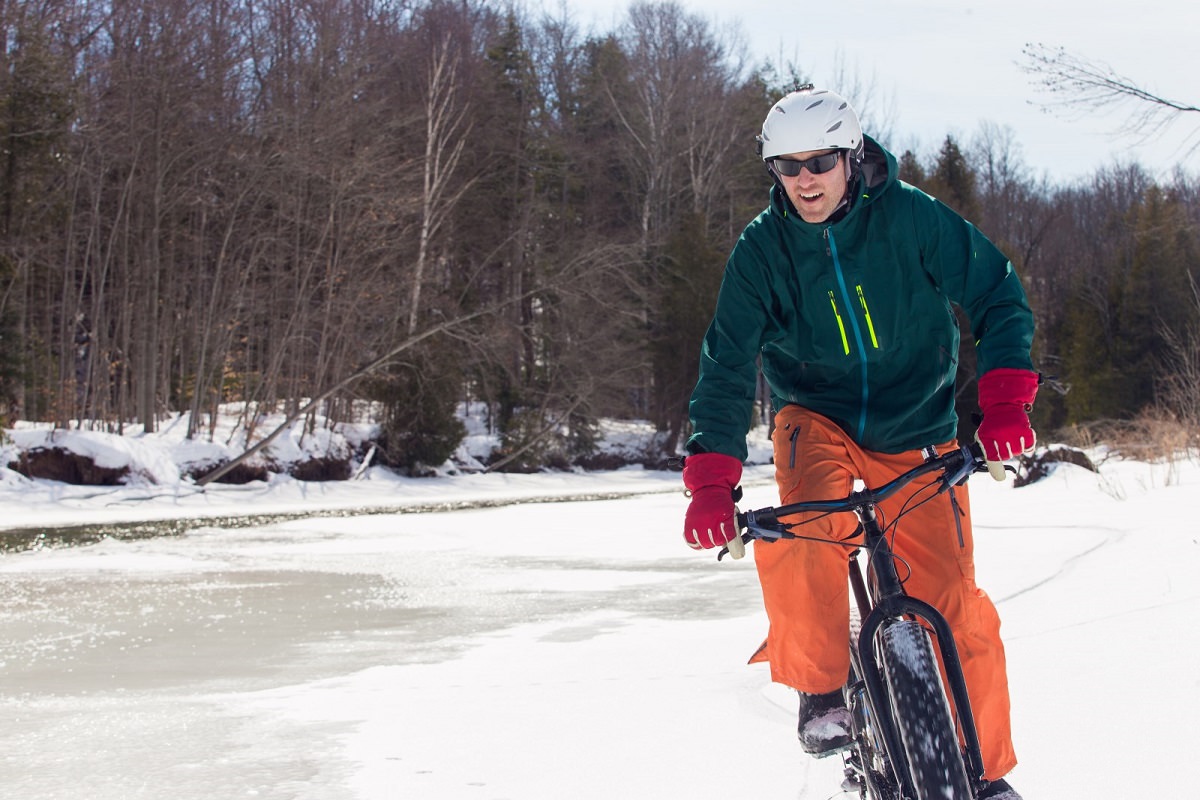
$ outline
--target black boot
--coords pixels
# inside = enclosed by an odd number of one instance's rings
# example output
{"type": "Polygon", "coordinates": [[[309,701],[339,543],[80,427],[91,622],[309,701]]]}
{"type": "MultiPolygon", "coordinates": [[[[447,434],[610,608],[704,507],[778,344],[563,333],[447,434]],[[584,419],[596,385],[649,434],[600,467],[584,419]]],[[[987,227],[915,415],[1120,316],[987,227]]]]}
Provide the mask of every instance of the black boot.
{"type": "Polygon", "coordinates": [[[1006,780],[1000,779],[1000,780],[989,782],[979,795],[980,800],[1023,800],[1021,796],[1010,786],[1006,780]]]}
{"type": "Polygon", "coordinates": [[[800,703],[799,710],[798,736],[802,747],[806,752],[817,757],[824,757],[846,749],[851,742],[851,722],[849,712],[845,705],[841,690],[828,693],[816,695],[799,692],[800,703]]]}

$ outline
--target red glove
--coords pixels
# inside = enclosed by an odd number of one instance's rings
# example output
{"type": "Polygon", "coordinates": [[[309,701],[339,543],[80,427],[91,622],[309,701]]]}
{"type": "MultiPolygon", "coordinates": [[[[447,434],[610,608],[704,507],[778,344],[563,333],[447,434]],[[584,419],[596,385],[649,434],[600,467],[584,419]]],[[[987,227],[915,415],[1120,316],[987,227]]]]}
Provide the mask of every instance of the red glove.
{"type": "Polygon", "coordinates": [[[737,458],[718,453],[699,453],[685,458],[682,480],[692,496],[686,513],[684,535],[686,543],[694,549],[707,549],[725,545],[736,536],[734,490],[741,478],[742,464],[737,458]]]}
{"type": "Polygon", "coordinates": [[[983,417],[978,427],[977,436],[989,461],[1003,461],[1034,450],[1036,438],[1028,417],[1037,392],[1038,374],[1026,370],[999,368],[989,371],[979,378],[978,398],[983,417]]]}

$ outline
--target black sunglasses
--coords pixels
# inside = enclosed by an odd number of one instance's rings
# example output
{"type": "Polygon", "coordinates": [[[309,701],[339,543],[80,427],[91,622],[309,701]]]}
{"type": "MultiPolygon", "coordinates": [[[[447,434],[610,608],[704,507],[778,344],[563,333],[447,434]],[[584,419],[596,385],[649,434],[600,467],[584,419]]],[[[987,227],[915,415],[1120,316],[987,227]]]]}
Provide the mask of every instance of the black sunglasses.
{"type": "Polygon", "coordinates": [[[825,173],[836,167],[841,155],[841,151],[834,151],[802,160],[798,160],[783,158],[771,158],[772,167],[778,174],[789,177],[799,176],[802,168],[807,168],[811,174],[816,175],[825,173]]]}

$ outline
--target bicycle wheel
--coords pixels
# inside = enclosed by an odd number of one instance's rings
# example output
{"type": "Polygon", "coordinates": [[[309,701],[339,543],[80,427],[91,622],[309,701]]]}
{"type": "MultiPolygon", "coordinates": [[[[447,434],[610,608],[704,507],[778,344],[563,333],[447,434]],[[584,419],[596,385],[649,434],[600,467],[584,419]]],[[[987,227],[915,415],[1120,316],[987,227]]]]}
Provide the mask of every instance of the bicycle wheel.
{"type": "Polygon", "coordinates": [[[880,656],[887,682],[894,716],[905,751],[908,769],[918,800],[969,800],[972,796],[954,723],[929,634],[917,621],[903,620],[887,626],[880,633],[880,656]]]}

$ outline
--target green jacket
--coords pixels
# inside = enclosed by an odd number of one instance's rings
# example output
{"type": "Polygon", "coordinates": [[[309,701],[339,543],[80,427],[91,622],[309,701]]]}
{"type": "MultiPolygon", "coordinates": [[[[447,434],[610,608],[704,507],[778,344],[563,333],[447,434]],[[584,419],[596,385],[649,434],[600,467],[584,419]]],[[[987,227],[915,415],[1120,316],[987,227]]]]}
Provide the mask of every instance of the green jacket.
{"type": "Polygon", "coordinates": [[[770,206],[745,228],[727,262],[714,316],[703,342],[699,378],[689,406],[694,435],[688,441],[689,452],[721,452],[744,460],[759,360],[776,410],[794,402],[832,419],[864,448],[893,454],[953,439],[958,425],[954,406],[959,330],[951,303],[964,309],[972,323],[980,374],[996,367],[1032,369],[1030,351],[1035,325],[1022,286],[1008,259],[971,224],[934,198],[897,179],[896,157],[866,136],[866,157],[860,177],[850,185],[854,200],[845,216],[833,223],[807,224],[794,212],[778,184],[772,189],[770,206]]]}

